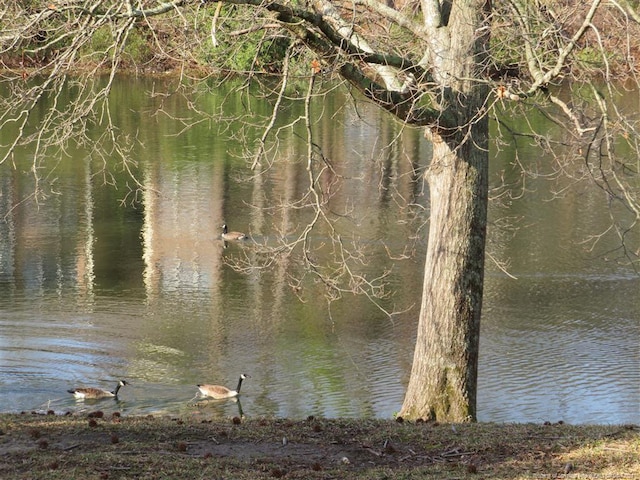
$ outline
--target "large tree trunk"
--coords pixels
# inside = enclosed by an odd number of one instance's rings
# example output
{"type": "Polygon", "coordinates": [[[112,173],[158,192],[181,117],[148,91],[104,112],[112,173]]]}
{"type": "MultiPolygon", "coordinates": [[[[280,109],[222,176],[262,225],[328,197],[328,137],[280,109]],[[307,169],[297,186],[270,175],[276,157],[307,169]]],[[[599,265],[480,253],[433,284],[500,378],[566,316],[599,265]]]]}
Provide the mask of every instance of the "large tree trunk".
{"type": "Polygon", "coordinates": [[[488,187],[487,120],[481,120],[475,127],[474,142],[470,139],[456,150],[438,136],[434,138],[432,163],[427,175],[430,187],[431,210],[429,238],[424,275],[422,302],[412,371],[408,388],[400,415],[406,418],[428,418],[443,421],[474,421],[476,417],[476,397],[480,318],[483,286],[488,187]]]}
{"type": "Polygon", "coordinates": [[[481,34],[489,13],[491,3],[478,0],[462,0],[454,3],[448,21],[439,26],[433,50],[436,55],[429,61],[436,66],[435,75],[443,85],[441,105],[457,117],[457,125],[430,129],[434,155],[426,175],[430,188],[430,228],[425,268],[422,300],[412,372],[400,417],[434,419],[441,421],[475,421],[480,320],[483,288],[488,189],[488,120],[483,110],[489,90],[479,82],[474,82],[482,73],[488,36],[481,34]]]}

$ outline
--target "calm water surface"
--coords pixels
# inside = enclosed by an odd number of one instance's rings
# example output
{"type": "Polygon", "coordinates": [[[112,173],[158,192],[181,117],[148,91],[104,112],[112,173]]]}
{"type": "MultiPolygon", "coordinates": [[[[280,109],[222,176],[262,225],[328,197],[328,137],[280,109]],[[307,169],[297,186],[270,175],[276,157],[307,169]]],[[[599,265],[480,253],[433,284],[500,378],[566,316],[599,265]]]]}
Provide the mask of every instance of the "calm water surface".
{"type": "MultiPolygon", "coordinates": [[[[324,154],[336,167],[335,175],[320,175],[324,188],[332,188],[331,209],[341,217],[335,224],[346,242],[357,241],[366,249],[363,261],[351,264],[355,270],[378,275],[387,270],[394,293],[382,306],[404,312],[389,318],[363,298],[346,297],[327,306],[322,285],[304,274],[296,252],[264,270],[233,271],[227,262],[262,259],[259,247],[292,238],[312,212],[290,206],[304,198],[307,178],[305,148],[296,135],[279,139],[279,161],[262,176],[253,176],[234,137],[240,126],[203,124],[178,137],[179,126],[165,115],[149,116],[155,102],[139,93],[152,88],[151,82],[126,80],[114,91],[114,122],[138,137],[136,176],[145,187],[139,191],[118,165],[104,169],[102,161],[79,149],[60,154],[39,198],[31,197],[36,185],[28,171],[32,156],[24,149],[14,165],[0,164],[0,411],[44,410],[81,411],[96,406],[73,400],[66,390],[84,384],[112,389],[121,377],[132,384],[121,391],[119,402],[101,402],[100,409],[117,409],[129,414],[185,414],[219,416],[236,414],[302,417],[309,415],[389,418],[400,408],[411,365],[421,285],[428,200],[420,175],[430,148],[418,131],[402,130],[374,109],[361,105],[357,115],[339,91],[324,103],[324,117],[314,127],[324,154]],[[252,375],[244,384],[241,403],[195,399],[196,383],[222,383],[234,387],[241,371],[252,375]],[[217,238],[222,224],[251,233],[251,243],[225,245],[217,238]],[[387,148],[399,135],[403,145],[387,148]]],[[[548,201],[557,186],[541,180],[528,183],[529,193],[502,206],[492,205],[490,253],[495,260],[509,262],[508,275],[488,260],[479,375],[479,417],[481,421],[603,423],[640,423],[640,375],[639,276],[615,254],[618,239],[606,234],[594,248],[583,242],[609,226],[607,203],[600,191],[579,186],[560,199],[548,201]]],[[[503,150],[494,160],[495,183],[510,172],[511,152],[503,150]]],[[[311,234],[320,261],[329,262],[326,227],[311,234]]],[[[240,113],[269,114],[269,100],[235,104],[240,113]]],[[[162,105],[169,115],[189,117],[185,103],[172,97],[162,105]]],[[[226,92],[202,97],[200,106],[215,111],[226,92]]],[[[300,114],[300,105],[290,104],[291,119],[300,114]]]]}

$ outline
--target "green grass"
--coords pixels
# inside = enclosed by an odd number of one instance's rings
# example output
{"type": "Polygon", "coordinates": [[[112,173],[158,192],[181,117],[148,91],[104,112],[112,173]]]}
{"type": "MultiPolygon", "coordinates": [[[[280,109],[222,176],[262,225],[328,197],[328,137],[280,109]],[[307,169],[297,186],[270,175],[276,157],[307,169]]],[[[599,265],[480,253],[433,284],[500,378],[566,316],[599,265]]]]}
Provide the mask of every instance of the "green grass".
{"type": "Polygon", "coordinates": [[[271,478],[304,479],[452,479],[481,478],[505,479],[554,478],[570,473],[571,478],[640,478],[640,434],[637,426],[585,426],[517,424],[459,424],[417,423],[362,419],[332,420],[311,418],[303,421],[276,419],[234,419],[127,417],[106,417],[0,414],[0,479],[107,478],[111,479],[148,478],[266,479],[271,478]]]}

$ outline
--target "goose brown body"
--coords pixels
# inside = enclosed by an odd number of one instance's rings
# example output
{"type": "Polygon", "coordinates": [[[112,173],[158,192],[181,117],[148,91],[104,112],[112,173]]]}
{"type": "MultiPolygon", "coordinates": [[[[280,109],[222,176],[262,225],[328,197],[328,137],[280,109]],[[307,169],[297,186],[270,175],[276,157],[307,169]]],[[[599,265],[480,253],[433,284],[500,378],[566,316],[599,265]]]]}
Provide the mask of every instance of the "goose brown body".
{"type": "Polygon", "coordinates": [[[80,399],[97,399],[113,397],[117,397],[119,391],[122,386],[128,385],[127,381],[121,380],[116,386],[115,390],[111,391],[93,387],[89,387],[77,388],[72,390],[68,390],[69,393],[73,394],[75,398],[80,399]]]}
{"type": "Polygon", "coordinates": [[[222,231],[221,238],[224,240],[230,241],[234,241],[245,240],[247,237],[244,233],[235,231],[228,231],[228,227],[225,223],[223,226],[222,224],[222,231]]]}
{"type": "Polygon", "coordinates": [[[238,396],[241,388],[242,382],[245,378],[249,378],[249,376],[245,374],[241,374],[238,381],[238,384],[235,390],[232,390],[226,387],[220,385],[204,384],[198,384],[197,386],[202,395],[216,399],[220,399],[231,398],[238,396]]]}

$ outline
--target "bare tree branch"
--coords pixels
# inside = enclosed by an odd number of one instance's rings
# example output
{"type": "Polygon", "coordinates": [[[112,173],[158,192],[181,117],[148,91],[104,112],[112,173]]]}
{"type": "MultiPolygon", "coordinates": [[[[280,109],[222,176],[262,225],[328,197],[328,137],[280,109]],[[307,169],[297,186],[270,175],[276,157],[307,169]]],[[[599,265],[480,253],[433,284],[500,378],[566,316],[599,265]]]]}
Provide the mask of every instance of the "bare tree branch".
{"type": "Polygon", "coordinates": [[[614,5],[621,10],[624,14],[629,16],[634,22],[640,24],[640,13],[631,6],[627,0],[609,0],[610,3],[614,5]]]}

